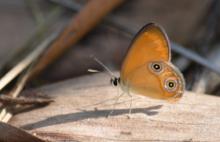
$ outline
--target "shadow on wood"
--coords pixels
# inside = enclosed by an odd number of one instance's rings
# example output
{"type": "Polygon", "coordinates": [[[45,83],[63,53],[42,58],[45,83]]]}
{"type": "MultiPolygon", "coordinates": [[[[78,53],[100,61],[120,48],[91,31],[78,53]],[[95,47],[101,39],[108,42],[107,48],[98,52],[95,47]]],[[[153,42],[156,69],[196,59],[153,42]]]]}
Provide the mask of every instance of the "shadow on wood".
{"type": "MultiPolygon", "coordinates": [[[[57,115],[35,123],[29,124],[22,126],[23,130],[24,129],[30,130],[33,129],[33,125],[35,129],[37,128],[44,127],[52,125],[60,124],[65,123],[77,121],[81,121],[81,120],[93,118],[106,117],[106,119],[108,119],[107,116],[112,109],[108,109],[110,110],[103,110],[85,111],[74,113],[61,115],[57,115]]],[[[155,110],[161,108],[161,105],[145,108],[136,108],[132,109],[132,114],[139,113],[143,113],[147,115],[155,115],[159,112],[153,110],[155,110]]],[[[114,112],[110,117],[116,116],[118,115],[127,114],[129,111],[129,109],[118,109],[114,111],[114,112]]]]}

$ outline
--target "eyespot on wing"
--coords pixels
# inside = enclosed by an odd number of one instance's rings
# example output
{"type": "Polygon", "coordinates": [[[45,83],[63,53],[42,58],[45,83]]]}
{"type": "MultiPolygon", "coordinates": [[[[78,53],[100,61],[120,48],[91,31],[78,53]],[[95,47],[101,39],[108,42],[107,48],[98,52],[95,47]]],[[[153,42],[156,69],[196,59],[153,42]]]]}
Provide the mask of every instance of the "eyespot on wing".
{"type": "Polygon", "coordinates": [[[181,98],[182,95],[185,89],[185,82],[182,74],[171,62],[159,61],[154,61],[149,63],[150,64],[159,63],[161,64],[163,68],[163,72],[162,72],[159,74],[153,70],[153,69],[149,67],[149,69],[153,75],[157,76],[157,77],[160,81],[161,86],[163,87],[164,93],[165,98],[170,99],[170,98],[174,98],[176,99],[181,98]]]}

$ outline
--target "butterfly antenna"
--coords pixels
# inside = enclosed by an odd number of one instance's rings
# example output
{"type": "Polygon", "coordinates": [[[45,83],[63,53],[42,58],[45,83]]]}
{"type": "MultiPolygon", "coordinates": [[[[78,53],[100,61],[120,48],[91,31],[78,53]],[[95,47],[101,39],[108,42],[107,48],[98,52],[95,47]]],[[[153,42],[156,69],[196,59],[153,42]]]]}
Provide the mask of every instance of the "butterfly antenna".
{"type": "Polygon", "coordinates": [[[112,71],[98,59],[96,57],[92,57],[93,59],[105,69],[111,77],[116,77],[112,71]]]}

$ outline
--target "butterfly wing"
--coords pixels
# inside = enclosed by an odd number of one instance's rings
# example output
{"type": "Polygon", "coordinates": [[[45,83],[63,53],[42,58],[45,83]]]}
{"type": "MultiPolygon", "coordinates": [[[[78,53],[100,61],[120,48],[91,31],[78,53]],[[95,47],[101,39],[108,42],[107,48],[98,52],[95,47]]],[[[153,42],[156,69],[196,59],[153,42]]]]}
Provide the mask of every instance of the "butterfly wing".
{"type": "Polygon", "coordinates": [[[132,72],[129,75],[124,85],[125,85],[124,88],[128,89],[133,92],[146,96],[156,99],[163,99],[173,101],[175,101],[181,98],[185,88],[185,84],[184,79],[181,73],[172,63],[164,61],[156,61],[150,62],[152,61],[148,62],[147,62],[143,65],[137,68],[132,72]],[[156,63],[161,65],[162,70],[158,71],[160,72],[155,72],[152,68],[151,64],[156,63]]]}
{"type": "Polygon", "coordinates": [[[130,46],[129,50],[126,56],[122,65],[121,72],[120,74],[122,79],[126,79],[128,76],[130,72],[131,72],[148,61],[153,60],[157,60],[170,61],[170,51],[169,44],[167,36],[163,30],[157,25],[153,23],[150,23],[143,27],[138,33],[133,40],[133,41],[130,46]]]}
{"type": "Polygon", "coordinates": [[[158,25],[152,23],[145,26],[136,36],[133,41],[126,57],[123,63],[121,71],[121,85],[124,90],[130,90],[143,95],[158,99],[168,99],[173,98],[177,99],[182,96],[185,84],[182,75],[178,69],[170,62],[171,55],[170,50],[169,41],[165,33],[158,25]]]}

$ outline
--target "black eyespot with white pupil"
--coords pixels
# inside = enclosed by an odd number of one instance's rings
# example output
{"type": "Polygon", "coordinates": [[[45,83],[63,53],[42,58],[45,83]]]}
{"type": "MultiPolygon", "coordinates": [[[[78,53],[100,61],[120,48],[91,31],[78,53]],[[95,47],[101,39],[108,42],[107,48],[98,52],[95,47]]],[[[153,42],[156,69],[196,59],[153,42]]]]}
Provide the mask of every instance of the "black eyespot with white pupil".
{"type": "Polygon", "coordinates": [[[169,91],[175,91],[177,87],[177,81],[175,80],[166,80],[165,84],[165,88],[169,91]]]}
{"type": "Polygon", "coordinates": [[[154,64],[153,66],[155,70],[160,70],[160,68],[161,68],[159,64],[154,64]]]}
{"type": "Polygon", "coordinates": [[[174,82],[169,82],[168,85],[171,89],[172,88],[175,86],[174,82]]]}
{"type": "Polygon", "coordinates": [[[162,65],[159,63],[152,63],[151,65],[151,69],[155,72],[161,72],[162,70],[162,65]]]}

